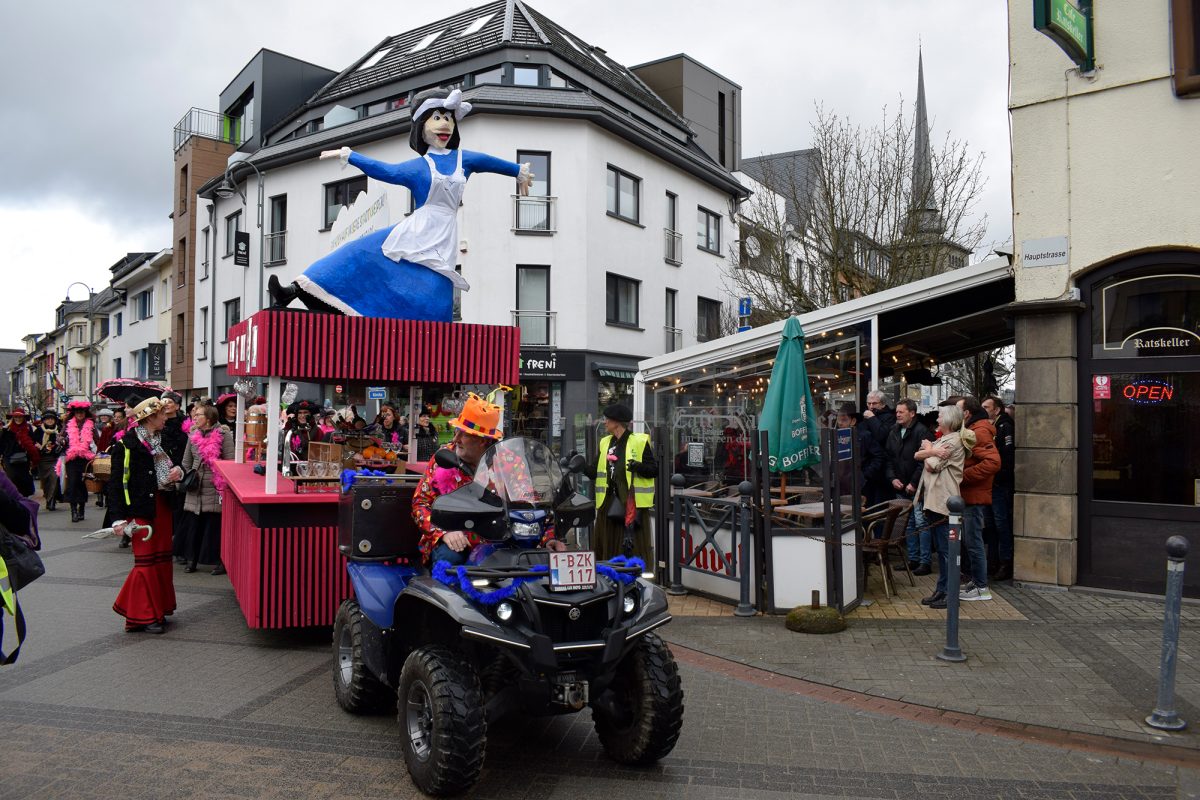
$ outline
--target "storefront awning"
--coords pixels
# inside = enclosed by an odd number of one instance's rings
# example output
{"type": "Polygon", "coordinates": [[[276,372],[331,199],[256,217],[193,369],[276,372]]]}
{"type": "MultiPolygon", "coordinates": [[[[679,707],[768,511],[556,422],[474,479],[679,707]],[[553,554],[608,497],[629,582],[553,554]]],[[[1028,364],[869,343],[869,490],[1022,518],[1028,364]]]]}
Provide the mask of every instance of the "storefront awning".
{"type": "Polygon", "coordinates": [[[607,379],[632,382],[636,374],[636,370],[621,365],[605,364],[598,362],[592,362],[592,370],[596,373],[598,377],[607,379]]]}

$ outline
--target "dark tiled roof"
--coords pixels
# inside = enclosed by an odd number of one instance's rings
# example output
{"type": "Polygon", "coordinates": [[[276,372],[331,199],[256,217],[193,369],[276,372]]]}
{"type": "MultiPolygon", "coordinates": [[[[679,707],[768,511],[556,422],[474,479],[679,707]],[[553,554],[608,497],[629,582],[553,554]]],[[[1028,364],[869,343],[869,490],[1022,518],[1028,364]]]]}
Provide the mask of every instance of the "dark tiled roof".
{"type": "Polygon", "coordinates": [[[788,221],[799,229],[804,229],[810,210],[809,200],[818,180],[821,156],[819,150],[813,148],[747,158],[741,160],[741,172],[784,197],[788,221]]]}
{"type": "Polygon", "coordinates": [[[633,73],[535,10],[516,0],[496,0],[389,38],[342,72],[314,95],[309,105],[325,103],[398,81],[411,75],[493,50],[509,47],[547,50],[654,113],[685,129],[689,129],[686,122],[633,73]],[[388,54],[366,70],[356,68],[382,49],[388,54]],[[478,31],[466,36],[461,35],[474,21],[489,15],[489,19],[478,31]],[[431,44],[414,54],[413,49],[429,35],[439,34],[431,44]]]}

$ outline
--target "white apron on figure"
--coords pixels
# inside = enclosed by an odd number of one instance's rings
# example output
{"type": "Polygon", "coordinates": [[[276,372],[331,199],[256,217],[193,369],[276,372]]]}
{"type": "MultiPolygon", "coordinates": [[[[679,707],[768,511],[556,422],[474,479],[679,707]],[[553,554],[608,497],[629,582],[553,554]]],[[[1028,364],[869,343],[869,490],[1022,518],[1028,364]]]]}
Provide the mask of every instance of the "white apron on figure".
{"type": "Polygon", "coordinates": [[[457,214],[466,184],[466,177],[463,171],[461,151],[457,151],[455,171],[449,176],[441,174],[430,156],[424,155],[430,171],[431,182],[428,196],[424,204],[395,226],[382,245],[382,253],[394,262],[403,260],[424,266],[447,277],[457,289],[469,289],[469,283],[454,269],[458,247],[457,214]]]}

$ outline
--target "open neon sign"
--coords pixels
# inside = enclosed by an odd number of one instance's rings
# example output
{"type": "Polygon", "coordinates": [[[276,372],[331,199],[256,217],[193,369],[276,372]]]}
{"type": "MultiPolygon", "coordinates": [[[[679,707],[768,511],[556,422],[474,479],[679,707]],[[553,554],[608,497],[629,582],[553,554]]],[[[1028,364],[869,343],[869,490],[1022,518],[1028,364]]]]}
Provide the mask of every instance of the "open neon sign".
{"type": "Polygon", "coordinates": [[[1122,393],[1125,398],[1137,404],[1152,405],[1169,401],[1173,399],[1174,389],[1173,385],[1157,379],[1141,379],[1130,382],[1123,388],[1122,393]]]}

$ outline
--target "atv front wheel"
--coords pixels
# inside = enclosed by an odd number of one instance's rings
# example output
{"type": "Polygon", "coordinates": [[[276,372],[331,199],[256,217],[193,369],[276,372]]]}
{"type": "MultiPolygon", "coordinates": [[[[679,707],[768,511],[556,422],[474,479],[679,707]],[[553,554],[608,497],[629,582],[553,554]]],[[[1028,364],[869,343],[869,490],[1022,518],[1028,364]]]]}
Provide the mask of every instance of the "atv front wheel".
{"type": "Polygon", "coordinates": [[[333,668],[332,675],[336,699],[340,707],[349,713],[362,714],[380,711],[391,706],[394,696],[393,692],[369,671],[363,658],[363,626],[370,623],[365,622],[361,609],[354,600],[346,599],[340,605],[335,619],[333,633],[333,668]]]}
{"type": "Polygon", "coordinates": [[[617,667],[617,673],[609,689],[593,704],[593,720],[597,734],[607,754],[618,763],[635,765],[653,763],[669,754],[677,742],[682,725],[683,711],[683,692],[677,666],[668,648],[658,636],[648,633],[617,667]]]}
{"type": "Polygon", "coordinates": [[[478,779],[483,762],[486,739],[486,722],[478,678],[472,666],[458,654],[444,647],[428,646],[413,651],[406,660],[400,677],[398,695],[398,715],[404,756],[410,776],[419,789],[430,795],[448,795],[467,789],[478,779]]]}

